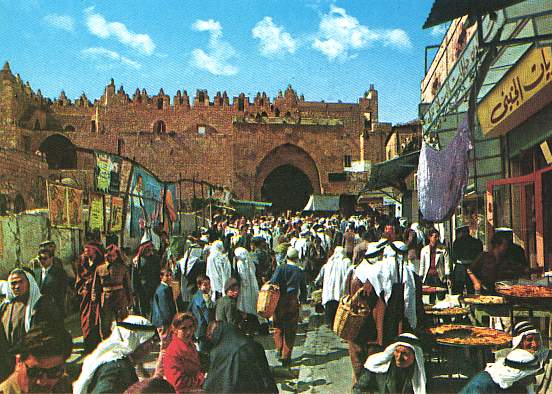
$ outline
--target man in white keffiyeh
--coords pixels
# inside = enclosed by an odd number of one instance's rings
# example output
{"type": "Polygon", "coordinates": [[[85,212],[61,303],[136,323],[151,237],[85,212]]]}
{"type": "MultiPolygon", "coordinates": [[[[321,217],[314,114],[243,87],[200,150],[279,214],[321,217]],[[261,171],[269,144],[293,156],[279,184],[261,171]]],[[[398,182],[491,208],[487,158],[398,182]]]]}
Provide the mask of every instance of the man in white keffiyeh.
{"type": "Polygon", "coordinates": [[[135,370],[134,365],[143,361],[144,357],[153,350],[156,328],[144,317],[131,315],[117,325],[107,339],[100,343],[94,351],[84,359],[80,376],[73,384],[73,394],[81,394],[95,392],[123,392],[138,380],[135,370]]]}
{"type": "Polygon", "coordinates": [[[426,378],[423,353],[419,339],[413,334],[408,333],[404,333],[397,337],[396,341],[385,348],[384,352],[376,353],[368,357],[364,365],[364,370],[353,389],[354,394],[367,393],[403,393],[426,394],[426,378]]]}

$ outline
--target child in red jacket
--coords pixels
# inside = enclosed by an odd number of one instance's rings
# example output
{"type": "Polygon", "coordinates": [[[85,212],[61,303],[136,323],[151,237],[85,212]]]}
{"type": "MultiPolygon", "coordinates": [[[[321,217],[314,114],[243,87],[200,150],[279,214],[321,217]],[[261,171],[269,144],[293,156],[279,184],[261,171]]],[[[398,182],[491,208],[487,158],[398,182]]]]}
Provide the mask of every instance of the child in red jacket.
{"type": "Polygon", "coordinates": [[[194,333],[197,324],[194,317],[190,312],[176,314],[173,320],[172,327],[172,340],[165,352],[163,360],[165,377],[168,382],[173,386],[177,393],[184,393],[200,391],[205,378],[205,374],[201,368],[199,354],[194,343],[194,333]]]}

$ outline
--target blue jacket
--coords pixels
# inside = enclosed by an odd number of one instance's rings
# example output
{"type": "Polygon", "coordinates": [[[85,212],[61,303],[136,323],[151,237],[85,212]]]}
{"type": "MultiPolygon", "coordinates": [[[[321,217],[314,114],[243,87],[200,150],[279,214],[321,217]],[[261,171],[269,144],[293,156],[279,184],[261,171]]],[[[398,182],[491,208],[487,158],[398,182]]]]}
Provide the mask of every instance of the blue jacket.
{"type": "Polygon", "coordinates": [[[204,338],[206,333],[207,327],[210,321],[210,316],[213,312],[214,305],[212,305],[210,309],[206,304],[203,294],[199,289],[194,295],[190,304],[189,309],[192,313],[196,319],[198,324],[195,332],[195,336],[198,340],[204,338]]]}
{"type": "Polygon", "coordinates": [[[156,327],[161,327],[170,325],[176,312],[176,307],[174,301],[171,287],[163,283],[161,283],[156,290],[152,302],[152,324],[156,327]]]}
{"type": "Polygon", "coordinates": [[[287,295],[298,295],[301,302],[305,302],[307,295],[305,273],[301,268],[294,264],[290,264],[288,261],[278,266],[271,279],[270,278],[270,283],[279,285],[281,293],[285,287],[287,295]]]}
{"type": "Polygon", "coordinates": [[[485,371],[481,371],[470,379],[470,381],[464,386],[460,392],[460,394],[482,394],[505,393],[522,393],[526,392],[526,388],[521,386],[516,383],[508,389],[503,389],[497,384],[493,381],[489,373],[485,371]]]}

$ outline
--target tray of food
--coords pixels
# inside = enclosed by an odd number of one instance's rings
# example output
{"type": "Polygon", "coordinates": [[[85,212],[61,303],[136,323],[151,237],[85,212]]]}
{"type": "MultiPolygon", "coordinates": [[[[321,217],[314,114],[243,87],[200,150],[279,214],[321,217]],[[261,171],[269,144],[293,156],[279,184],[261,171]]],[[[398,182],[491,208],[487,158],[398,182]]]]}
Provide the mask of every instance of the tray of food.
{"type": "Polygon", "coordinates": [[[427,314],[437,316],[463,316],[469,314],[469,310],[468,308],[458,307],[452,307],[440,309],[436,309],[431,307],[429,308],[424,308],[426,313],[427,314]]]}
{"type": "Polygon", "coordinates": [[[422,288],[422,293],[426,295],[431,294],[447,292],[447,289],[445,288],[433,286],[429,286],[423,285],[422,288]]]}
{"type": "Polygon", "coordinates": [[[440,344],[462,347],[499,347],[508,345],[513,338],[505,332],[490,328],[465,325],[445,324],[428,330],[433,335],[436,342],[440,344]]]}
{"type": "Polygon", "coordinates": [[[546,304],[552,304],[552,287],[549,287],[538,282],[532,283],[527,281],[519,282],[497,282],[495,285],[497,293],[515,302],[546,304]]]}
{"type": "Polygon", "coordinates": [[[470,295],[462,298],[463,302],[467,304],[482,305],[498,305],[505,304],[506,302],[505,298],[501,296],[483,295],[470,295]]]}

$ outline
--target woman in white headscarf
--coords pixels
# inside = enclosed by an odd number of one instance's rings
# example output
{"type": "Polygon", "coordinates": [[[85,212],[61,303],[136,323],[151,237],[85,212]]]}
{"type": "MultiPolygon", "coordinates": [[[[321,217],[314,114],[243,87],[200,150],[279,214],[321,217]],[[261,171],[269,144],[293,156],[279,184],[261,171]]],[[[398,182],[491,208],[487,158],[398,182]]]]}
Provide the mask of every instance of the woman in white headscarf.
{"type": "Polygon", "coordinates": [[[249,258],[249,253],[244,247],[239,247],[234,250],[234,255],[236,270],[239,277],[240,285],[240,290],[238,298],[238,310],[243,313],[247,314],[246,322],[247,331],[251,332],[258,328],[257,310],[256,309],[259,289],[256,277],[256,268],[249,258]]]}
{"type": "Polygon", "coordinates": [[[231,265],[227,256],[224,252],[224,246],[222,241],[216,240],[210,248],[209,255],[207,259],[206,273],[211,282],[212,291],[212,299],[214,302],[224,294],[224,285],[231,275],[231,265]]]}
{"type": "Polygon", "coordinates": [[[397,337],[396,341],[385,348],[384,352],[376,353],[368,357],[364,365],[364,370],[358,381],[353,388],[353,393],[357,394],[362,393],[403,393],[426,394],[426,379],[423,352],[419,340],[414,334],[404,333],[397,337]]]}
{"type": "Polygon", "coordinates": [[[98,393],[108,393],[123,392],[138,380],[134,366],[142,362],[146,356],[153,350],[153,344],[156,333],[155,327],[144,317],[131,315],[117,325],[107,339],[100,343],[94,351],[84,359],[80,376],[73,384],[73,394],[98,393]]]}
{"type": "Polygon", "coordinates": [[[326,323],[329,327],[333,327],[333,323],[340,298],[344,295],[346,281],[351,265],[351,261],[347,256],[343,247],[339,246],[335,248],[334,253],[322,267],[314,283],[322,283],[322,305],[324,305],[326,323]]]}

